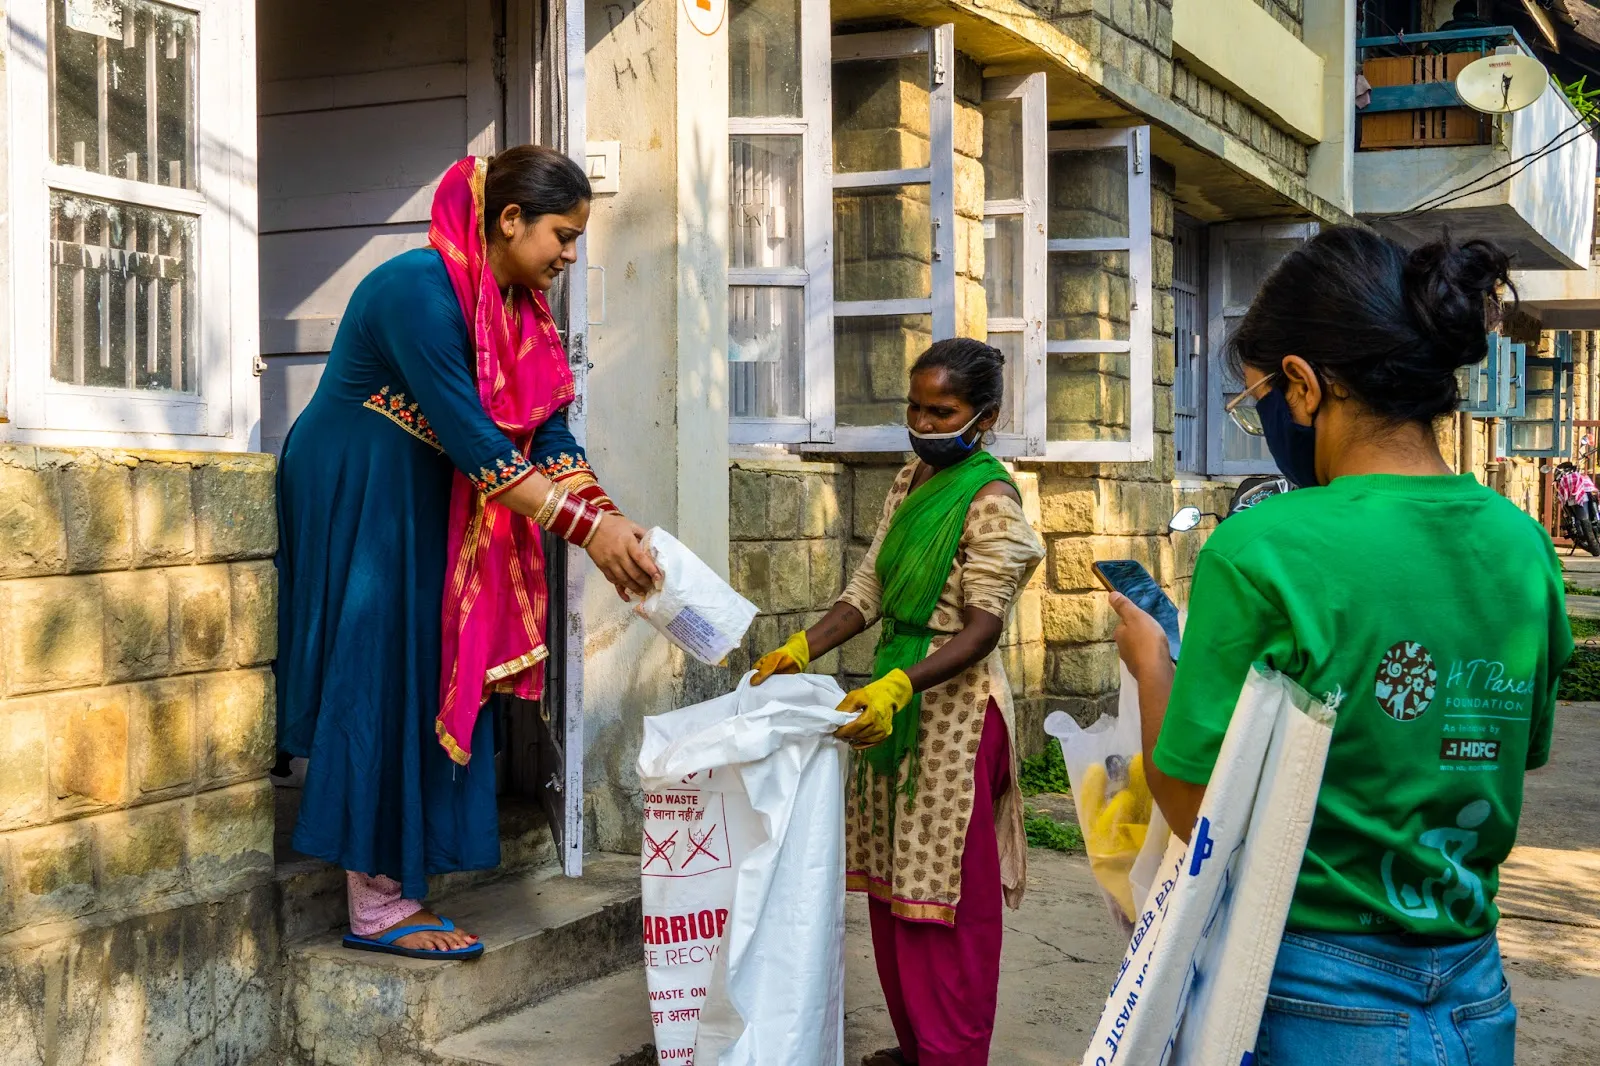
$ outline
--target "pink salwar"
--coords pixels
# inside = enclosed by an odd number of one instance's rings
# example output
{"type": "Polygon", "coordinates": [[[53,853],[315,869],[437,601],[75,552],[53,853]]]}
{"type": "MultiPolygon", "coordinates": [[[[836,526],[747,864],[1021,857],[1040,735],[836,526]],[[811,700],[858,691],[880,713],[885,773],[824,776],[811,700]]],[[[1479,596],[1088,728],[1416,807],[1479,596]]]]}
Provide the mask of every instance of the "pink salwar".
{"type": "Polygon", "coordinates": [[[1002,940],[1002,886],[994,807],[1010,786],[1009,743],[1003,718],[992,702],[987,708],[976,760],[974,802],[961,863],[961,893],[956,908],[954,925],[894,917],[887,902],[868,900],[875,959],[888,1010],[905,1061],[923,1066],[986,1066],[995,1019],[1002,940]]]}
{"type": "Polygon", "coordinates": [[[370,937],[382,932],[423,909],[419,901],[404,898],[400,883],[381,875],[371,876],[347,870],[347,892],[351,932],[358,936],[370,937]]]}

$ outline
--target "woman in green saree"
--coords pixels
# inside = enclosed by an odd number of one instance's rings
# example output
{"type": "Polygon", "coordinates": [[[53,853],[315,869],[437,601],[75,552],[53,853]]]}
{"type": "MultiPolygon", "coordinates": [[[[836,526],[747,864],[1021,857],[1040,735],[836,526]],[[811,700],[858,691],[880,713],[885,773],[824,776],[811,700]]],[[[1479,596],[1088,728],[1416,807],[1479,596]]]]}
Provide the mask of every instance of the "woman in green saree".
{"type": "Polygon", "coordinates": [[[847,818],[847,888],[868,893],[876,964],[899,1045],[866,1057],[865,1066],[980,1066],[987,1062],[998,988],[1002,903],[1021,904],[1026,848],[1012,734],[1011,690],[997,649],[1012,605],[1044,554],[1008,472],[981,444],[999,417],[1003,399],[1003,355],[979,340],[955,339],[934,344],[912,366],[906,418],[916,459],[901,470],[889,492],[873,545],[834,608],[820,621],[756,663],[756,685],[777,672],[797,672],[881,619],[873,681],[849,694],[839,708],[858,716],[838,731],[859,750],[847,818]]]}

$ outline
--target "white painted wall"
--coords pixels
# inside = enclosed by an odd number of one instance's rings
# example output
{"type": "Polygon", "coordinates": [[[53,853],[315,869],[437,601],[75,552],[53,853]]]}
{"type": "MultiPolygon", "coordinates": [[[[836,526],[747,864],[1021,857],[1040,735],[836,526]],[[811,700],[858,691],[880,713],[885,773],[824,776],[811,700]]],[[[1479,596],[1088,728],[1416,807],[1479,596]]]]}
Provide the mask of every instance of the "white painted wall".
{"type": "Polygon", "coordinates": [[[1173,0],[1172,46],[1175,54],[1216,82],[1276,119],[1305,141],[1314,143],[1324,139],[1323,58],[1311,42],[1304,42],[1282,26],[1254,0],[1173,0]]]}
{"type": "Polygon", "coordinates": [[[1312,192],[1347,212],[1353,211],[1353,191],[1355,128],[1354,98],[1357,63],[1355,50],[1356,28],[1356,0],[1306,0],[1304,8],[1303,40],[1323,61],[1322,98],[1322,141],[1309,149],[1307,185],[1312,192]]]}
{"type": "MultiPolygon", "coordinates": [[[[621,508],[642,525],[666,527],[721,573],[726,571],[728,483],[726,376],[727,57],[725,23],[714,37],[702,37],[689,23],[679,0],[587,0],[587,140],[621,142],[620,192],[595,199],[588,238],[590,263],[605,269],[605,322],[590,328],[593,369],[588,382],[588,452],[601,480],[621,508]]],[[[585,678],[586,786],[593,816],[591,847],[632,850],[638,841],[638,788],[634,765],[645,716],[675,708],[681,697],[685,659],[625,607],[604,581],[592,580],[582,604],[587,631],[585,678]]],[[[591,318],[601,318],[599,275],[590,279],[591,318]]]]}

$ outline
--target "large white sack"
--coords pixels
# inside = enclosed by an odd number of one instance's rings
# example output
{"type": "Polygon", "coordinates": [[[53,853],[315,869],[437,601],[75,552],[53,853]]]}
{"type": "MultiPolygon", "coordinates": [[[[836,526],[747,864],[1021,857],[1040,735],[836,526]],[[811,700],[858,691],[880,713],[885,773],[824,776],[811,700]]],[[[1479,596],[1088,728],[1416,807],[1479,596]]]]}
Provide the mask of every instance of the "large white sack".
{"type": "Polygon", "coordinates": [[[658,526],[647,531],[643,544],[658,565],[662,578],[655,589],[633,610],[670,641],[707,665],[718,665],[740,644],[758,610],[677,539],[658,526]]]}
{"type": "Polygon", "coordinates": [[[746,676],[733,694],[646,720],[638,768],[646,799],[641,871],[647,975],[659,1062],[707,1066],[840,1066],[843,1061],[844,891],[844,807],[849,748],[830,734],[851,717],[834,710],[845,694],[832,679],[815,675],[776,676],[754,689],[746,676]]]}
{"type": "Polygon", "coordinates": [[[1097,1029],[1083,1057],[1084,1066],[1236,1065],[1254,1043],[1289,903],[1301,864],[1332,731],[1333,714],[1283,676],[1257,666],[1245,682],[1188,846],[1174,835],[1141,912],[1097,1029]]]}

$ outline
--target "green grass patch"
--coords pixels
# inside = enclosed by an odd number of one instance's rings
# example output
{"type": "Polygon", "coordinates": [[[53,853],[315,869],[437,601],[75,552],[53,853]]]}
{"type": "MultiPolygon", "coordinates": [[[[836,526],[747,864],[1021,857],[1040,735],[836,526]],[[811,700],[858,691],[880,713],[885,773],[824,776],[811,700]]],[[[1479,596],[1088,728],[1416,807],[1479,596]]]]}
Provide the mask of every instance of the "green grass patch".
{"type": "Polygon", "coordinates": [[[1583,641],[1600,636],[1600,620],[1590,618],[1574,617],[1569,616],[1569,622],[1574,641],[1583,641]]]}
{"type": "Polygon", "coordinates": [[[1081,829],[1077,825],[1059,823],[1045,814],[1029,812],[1024,817],[1024,827],[1029,846],[1064,852],[1083,852],[1084,844],[1081,829]]]}
{"type": "Polygon", "coordinates": [[[1600,596],[1600,589],[1576,585],[1575,583],[1568,581],[1564,585],[1566,595],[1573,596],[1600,596]]]}
{"type": "Polygon", "coordinates": [[[1070,791],[1070,785],[1059,742],[1053,737],[1048,740],[1044,751],[1021,762],[1019,787],[1024,795],[1035,795],[1041,793],[1066,793],[1070,791]]]}
{"type": "Polygon", "coordinates": [[[1558,696],[1560,700],[1581,701],[1600,701],[1600,649],[1581,645],[1574,650],[1573,656],[1562,675],[1558,696]]]}

